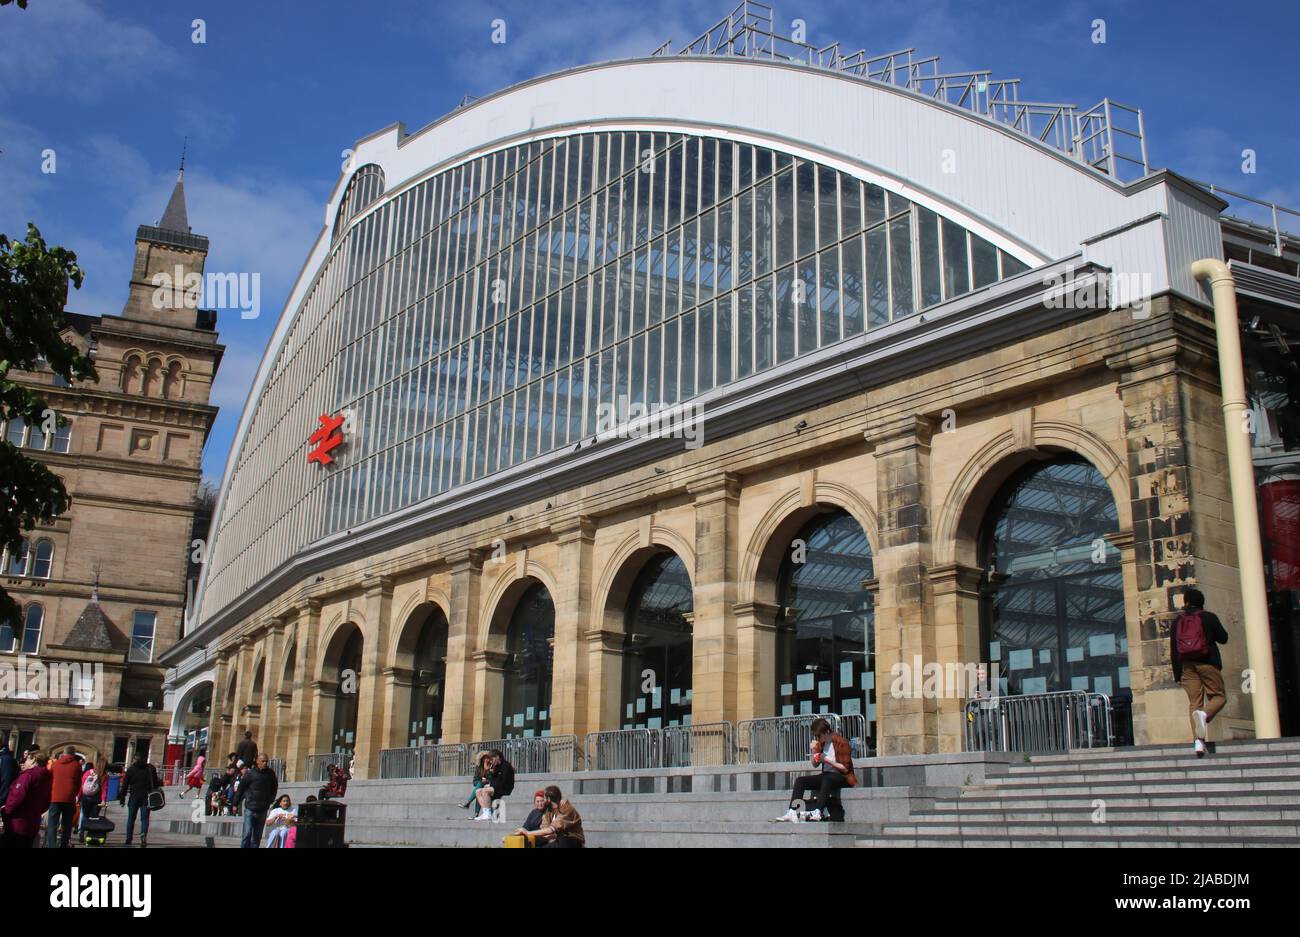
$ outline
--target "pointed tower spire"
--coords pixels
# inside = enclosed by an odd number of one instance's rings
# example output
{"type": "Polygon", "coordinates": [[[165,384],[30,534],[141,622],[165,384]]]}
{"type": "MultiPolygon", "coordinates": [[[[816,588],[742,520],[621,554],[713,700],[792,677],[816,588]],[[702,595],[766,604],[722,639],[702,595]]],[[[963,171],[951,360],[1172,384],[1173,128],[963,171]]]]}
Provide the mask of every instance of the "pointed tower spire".
{"type": "Polygon", "coordinates": [[[184,190],[184,165],[187,146],[187,138],[184,140],[177,181],[158,226],[163,229],[183,233],[190,233],[190,228],[188,224],[184,190]]]}

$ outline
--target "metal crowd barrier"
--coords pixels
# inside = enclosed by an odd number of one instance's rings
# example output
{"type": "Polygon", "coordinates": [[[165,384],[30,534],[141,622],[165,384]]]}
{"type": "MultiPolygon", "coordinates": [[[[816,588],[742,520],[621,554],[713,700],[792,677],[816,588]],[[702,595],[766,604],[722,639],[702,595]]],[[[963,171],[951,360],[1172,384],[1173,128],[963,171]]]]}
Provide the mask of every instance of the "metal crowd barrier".
{"type": "Polygon", "coordinates": [[[852,746],[854,757],[868,757],[871,753],[871,741],[867,733],[866,715],[858,714],[813,713],[787,716],[759,718],[740,722],[737,727],[737,763],[748,764],[803,762],[809,759],[811,743],[814,737],[811,730],[812,722],[818,718],[826,718],[834,732],[845,737],[852,746]]]}
{"type": "Polygon", "coordinates": [[[470,772],[470,763],[467,746],[463,744],[441,744],[383,750],[380,754],[380,779],[393,779],[445,777],[462,777],[470,772]]]}
{"type": "Polygon", "coordinates": [[[734,726],[729,721],[668,727],[663,730],[662,754],[663,758],[662,767],[683,767],[695,765],[730,765],[736,763],[734,726]]]}
{"type": "Polygon", "coordinates": [[[544,736],[543,737],[484,740],[467,743],[467,761],[464,773],[470,773],[481,752],[495,749],[501,751],[504,757],[514,768],[517,773],[524,774],[572,772],[580,770],[584,760],[575,735],[544,736]]]}
{"type": "Polygon", "coordinates": [[[619,770],[637,770],[661,767],[663,741],[661,730],[646,728],[589,732],[584,740],[587,754],[587,769],[600,771],[619,770]]]}
{"type": "Polygon", "coordinates": [[[1111,746],[1114,741],[1111,699],[1108,695],[1081,691],[1063,691],[1040,694],[1007,695],[971,700],[965,706],[965,750],[970,751],[1046,752],[1111,746]]]}
{"type": "Polygon", "coordinates": [[[637,770],[698,765],[727,765],[735,763],[734,726],[729,722],[721,722],[656,728],[639,728],[588,733],[586,737],[587,770],[637,770]]]}
{"type": "Polygon", "coordinates": [[[304,770],[303,781],[310,783],[323,783],[328,780],[328,766],[332,764],[346,770],[353,757],[353,753],[345,751],[307,755],[304,760],[304,770]]]}

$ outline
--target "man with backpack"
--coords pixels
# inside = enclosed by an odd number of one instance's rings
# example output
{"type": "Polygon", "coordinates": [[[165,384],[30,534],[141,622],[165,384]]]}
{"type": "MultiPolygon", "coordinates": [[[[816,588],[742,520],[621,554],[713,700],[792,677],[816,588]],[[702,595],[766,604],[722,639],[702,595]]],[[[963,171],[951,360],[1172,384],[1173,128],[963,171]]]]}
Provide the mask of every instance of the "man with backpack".
{"type": "Polygon", "coordinates": [[[1171,630],[1171,659],[1174,675],[1188,695],[1190,716],[1194,737],[1194,750],[1198,758],[1205,756],[1208,725],[1227,702],[1222,671],[1222,661],[1218,645],[1228,643],[1228,634],[1216,615],[1204,610],[1204,596],[1198,589],[1188,589],[1184,594],[1184,609],[1171,630]]]}

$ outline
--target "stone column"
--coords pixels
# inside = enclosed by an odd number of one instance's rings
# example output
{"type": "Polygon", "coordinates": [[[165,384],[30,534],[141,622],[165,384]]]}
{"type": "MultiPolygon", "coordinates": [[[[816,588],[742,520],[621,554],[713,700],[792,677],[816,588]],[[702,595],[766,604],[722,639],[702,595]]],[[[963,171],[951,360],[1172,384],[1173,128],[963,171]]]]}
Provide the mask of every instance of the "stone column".
{"type": "Polygon", "coordinates": [[[735,717],[737,721],[776,715],[776,632],[779,606],[765,602],[737,603],[733,608],[735,617],[737,638],[737,702],[735,717]]]}
{"type": "Polygon", "coordinates": [[[321,602],[310,597],[297,608],[296,645],[296,657],[291,697],[288,738],[285,755],[289,779],[301,779],[305,755],[312,753],[309,749],[313,736],[312,719],[316,708],[311,689],[313,677],[314,655],[318,642],[321,602]]]}
{"type": "Polygon", "coordinates": [[[381,746],[385,749],[402,748],[407,746],[409,731],[409,718],[415,673],[411,668],[389,667],[383,670],[384,694],[388,702],[389,714],[384,724],[384,734],[381,746]]]}
{"type": "Polygon", "coordinates": [[[617,729],[623,724],[623,714],[621,710],[621,687],[623,660],[624,634],[620,631],[596,629],[583,632],[587,658],[587,732],[617,729]]]}
{"type": "Polygon", "coordinates": [[[480,703],[475,709],[471,740],[483,740],[500,738],[502,733],[504,670],[508,655],[501,651],[481,650],[472,654],[474,698],[480,703]]]}
{"type": "Polygon", "coordinates": [[[231,750],[223,746],[227,743],[230,723],[229,716],[229,701],[226,696],[226,687],[229,677],[229,666],[223,654],[213,651],[213,684],[212,699],[209,717],[209,732],[208,743],[209,761],[212,765],[224,768],[225,762],[224,756],[231,750]]]}
{"type": "Polygon", "coordinates": [[[586,644],[582,637],[590,622],[592,559],[595,525],[590,517],[578,516],[563,521],[551,528],[557,538],[562,574],[553,597],[555,609],[555,631],[550,719],[552,735],[577,735],[580,745],[587,728],[588,708],[587,663],[586,644]]]}
{"type": "Polygon", "coordinates": [[[915,697],[919,694],[920,674],[913,675],[918,694],[898,699],[889,691],[895,664],[914,667],[918,655],[923,664],[937,661],[934,630],[931,625],[928,575],[931,547],[929,512],[929,472],[931,421],[918,415],[903,415],[865,432],[864,437],[874,453],[877,467],[881,548],[873,566],[881,587],[876,611],[878,688],[877,693],[881,755],[932,753],[939,750],[938,701],[915,697]]]}
{"type": "MultiPolygon", "coordinates": [[[[960,564],[952,564],[930,570],[930,586],[933,599],[934,640],[938,662],[944,666],[944,671],[978,677],[978,665],[985,663],[980,631],[979,586],[981,578],[981,569],[960,564]],[[966,667],[949,669],[948,664],[975,665],[975,672],[966,667]]],[[[964,748],[964,709],[968,696],[938,699],[939,717],[939,752],[961,752],[964,748]]],[[[974,695],[976,679],[970,679],[956,690],[974,695]]],[[[884,690],[888,690],[890,680],[884,682],[884,690]]],[[[878,700],[881,685],[878,681],[878,700]]]]}
{"type": "Polygon", "coordinates": [[[259,753],[265,753],[269,757],[283,757],[284,753],[276,749],[277,722],[278,708],[276,702],[282,657],[284,649],[281,645],[285,629],[283,618],[270,618],[265,622],[261,643],[265,650],[262,697],[255,701],[259,707],[259,728],[255,737],[259,747],[259,753]]]}
{"type": "Polygon", "coordinates": [[[366,577],[362,584],[367,630],[363,644],[361,673],[358,677],[357,724],[354,776],[358,778],[374,778],[378,776],[379,757],[385,735],[387,696],[387,686],[383,676],[388,652],[392,600],[394,581],[390,576],[366,577]]]}
{"type": "Polygon", "coordinates": [[[694,500],[696,513],[694,607],[692,697],[692,722],[700,724],[729,720],[734,722],[737,709],[737,649],[734,611],[739,548],[738,519],[741,484],[739,477],[731,473],[720,473],[714,477],[689,486],[688,491],[694,500]]]}
{"type": "Polygon", "coordinates": [[[445,701],[443,719],[444,741],[450,743],[474,740],[475,684],[471,655],[476,649],[479,625],[482,554],[476,550],[469,550],[450,558],[451,576],[450,612],[448,618],[448,635],[445,701]]]}

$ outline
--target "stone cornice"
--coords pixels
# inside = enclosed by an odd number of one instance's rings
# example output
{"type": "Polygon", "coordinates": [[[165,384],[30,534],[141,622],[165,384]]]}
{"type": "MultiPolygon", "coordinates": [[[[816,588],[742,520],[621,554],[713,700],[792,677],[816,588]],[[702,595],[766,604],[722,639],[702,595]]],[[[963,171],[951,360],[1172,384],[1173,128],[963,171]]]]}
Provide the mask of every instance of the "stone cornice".
{"type": "Polygon", "coordinates": [[[622,632],[602,629],[584,631],[582,636],[587,645],[589,650],[598,649],[602,651],[622,653],[625,637],[622,632]]]}
{"type": "Polygon", "coordinates": [[[685,487],[688,494],[695,500],[696,504],[703,504],[724,498],[735,500],[739,499],[742,488],[742,478],[736,473],[724,471],[687,483],[685,487]]]}

